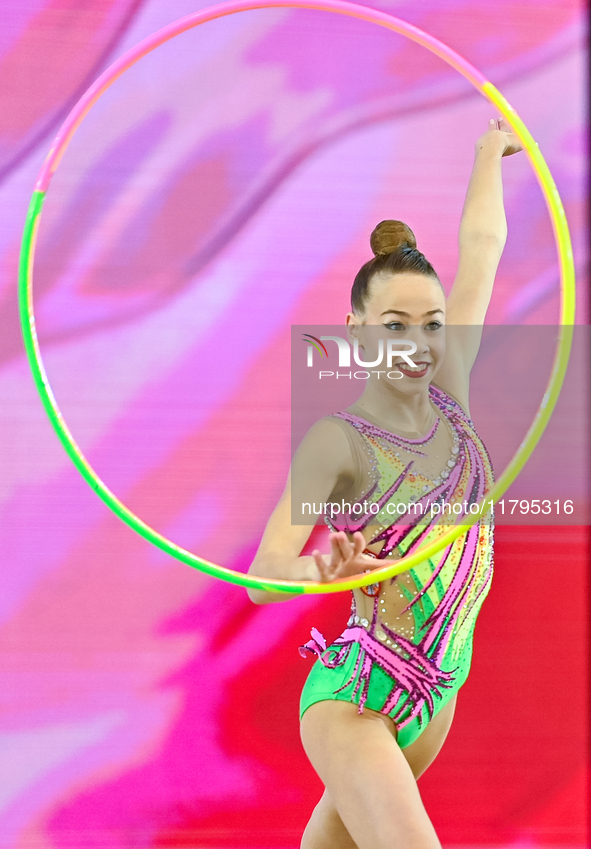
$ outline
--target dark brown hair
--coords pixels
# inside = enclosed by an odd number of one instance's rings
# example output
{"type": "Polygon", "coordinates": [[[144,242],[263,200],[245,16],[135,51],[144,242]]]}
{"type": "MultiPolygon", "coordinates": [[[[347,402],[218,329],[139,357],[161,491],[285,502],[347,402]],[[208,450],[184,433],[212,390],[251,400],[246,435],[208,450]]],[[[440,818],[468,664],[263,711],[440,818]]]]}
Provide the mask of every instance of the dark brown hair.
{"type": "Polygon", "coordinates": [[[411,229],[401,221],[393,220],[386,220],[379,223],[374,229],[370,238],[370,245],[375,257],[363,265],[357,274],[353,283],[351,294],[352,311],[358,314],[363,312],[368,295],[370,282],[374,275],[381,272],[398,273],[409,272],[431,276],[440,282],[435,270],[422,253],[416,249],[416,239],[411,229]]]}

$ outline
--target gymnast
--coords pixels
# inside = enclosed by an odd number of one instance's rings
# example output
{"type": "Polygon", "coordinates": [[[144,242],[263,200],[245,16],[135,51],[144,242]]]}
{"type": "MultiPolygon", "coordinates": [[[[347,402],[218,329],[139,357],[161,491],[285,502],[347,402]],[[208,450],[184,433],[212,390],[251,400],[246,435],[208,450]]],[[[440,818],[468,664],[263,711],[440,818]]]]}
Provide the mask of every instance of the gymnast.
{"type": "MultiPolygon", "coordinates": [[[[294,455],[286,487],[267,524],[249,573],[265,578],[328,581],[363,573],[408,554],[449,529],[441,510],[447,504],[465,511],[482,500],[494,481],[490,458],[472,423],[469,406],[469,376],[479,348],[485,316],[507,234],[500,160],[522,148],[504,120],[493,120],[478,141],[460,224],[458,271],[447,300],[435,270],[418,249],[411,228],[399,221],[382,221],[373,231],[370,242],[375,257],[364,264],[353,282],[346,330],[369,364],[377,359],[380,339],[406,339],[417,344],[410,360],[397,353],[388,376],[373,371],[356,403],[319,420],[309,429],[294,455]],[[294,522],[292,506],[307,502],[352,505],[348,513],[325,512],[324,520],[330,528],[330,554],[300,555],[314,525],[294,522]]],[[[329,645],[316,629],[302,651],[316,656],[301,697],[301,737],[307,756],[326,788],[303,834],[301,849],[434,849],[441,846],[421,799],[416,781],[439,753],[452,722],[457,695],[469,672],[475,621],[492,579],[493,512],[483,510],[477,521],[443,550],[396,577],[353,591],[351,614],[344,632],[329,645]]],[[[249,597],[256,603],[280,602],[292,596],[249,588],[249,597]]]]}

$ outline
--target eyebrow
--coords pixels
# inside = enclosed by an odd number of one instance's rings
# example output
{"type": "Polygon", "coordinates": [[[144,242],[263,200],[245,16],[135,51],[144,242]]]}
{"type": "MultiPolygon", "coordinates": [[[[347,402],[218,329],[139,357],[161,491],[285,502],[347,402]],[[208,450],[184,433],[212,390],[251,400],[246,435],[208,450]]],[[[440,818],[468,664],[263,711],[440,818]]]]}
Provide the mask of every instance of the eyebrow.
{"type": "MultiPolygon", "coordinates": [[[[403,316],[410,317],[408,312],[393,309],[389,309],[381,313],[382,316],[388,313],[395,313],[403,316]]],[[[426,316],[431,315],[435,313],[443,313],[443,310],[438,308],[428,311],[422,315],[426,316]]]]}

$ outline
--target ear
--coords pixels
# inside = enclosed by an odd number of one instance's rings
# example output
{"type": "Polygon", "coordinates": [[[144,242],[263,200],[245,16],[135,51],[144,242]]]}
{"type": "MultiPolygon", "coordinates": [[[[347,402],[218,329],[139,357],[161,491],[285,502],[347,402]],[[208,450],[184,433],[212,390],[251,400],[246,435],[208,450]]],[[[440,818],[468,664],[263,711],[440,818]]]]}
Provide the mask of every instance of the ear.
{"type": "Polygon", "coordinates": [[[347,329],[347,334],[350,342],[352,342],[355,338],[359,339],[359,331],[361,324],[358,317],[353,313],[348,313],[346,321],[347,329]]]}

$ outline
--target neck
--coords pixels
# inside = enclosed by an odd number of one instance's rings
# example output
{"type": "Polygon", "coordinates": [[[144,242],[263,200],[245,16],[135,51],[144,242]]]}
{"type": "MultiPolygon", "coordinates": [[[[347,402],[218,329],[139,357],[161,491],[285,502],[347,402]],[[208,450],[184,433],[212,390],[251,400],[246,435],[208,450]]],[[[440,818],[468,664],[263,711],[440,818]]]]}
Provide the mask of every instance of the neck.
{"type": "Polygon", "coordinates": [[[360,415],[366,414],[378,423],[383,423],[389,431],[421,436],[427,432],[437,418],[437,414],[430,400],[428,386],[412,394],[406,394],[394,389],[389,382],[378,388],[377,381],[368,381],[362,394],[352,407],[351,412],[356,412],[360,415]]]}

